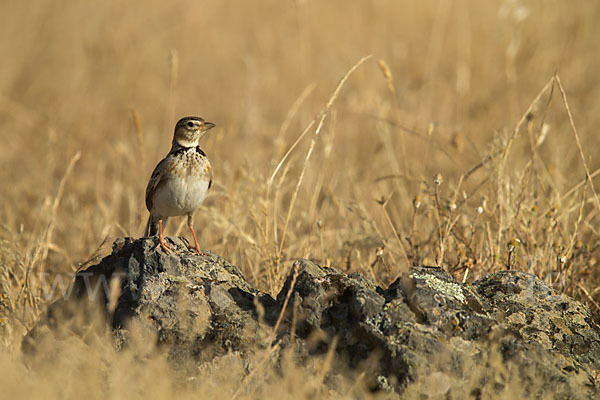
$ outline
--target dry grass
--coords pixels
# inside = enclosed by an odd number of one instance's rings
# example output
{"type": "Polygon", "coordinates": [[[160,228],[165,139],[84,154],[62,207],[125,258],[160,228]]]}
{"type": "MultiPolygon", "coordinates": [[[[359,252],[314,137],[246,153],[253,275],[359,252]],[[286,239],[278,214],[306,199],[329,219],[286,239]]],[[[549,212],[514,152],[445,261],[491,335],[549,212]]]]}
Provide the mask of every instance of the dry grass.
{"type": "MultiPolygon", "coordinates": [[[[95,381],[81,383],[72,364],[59,375],[67,393],[57,389],[58,373],[43,377],[33,374],[18,361],[19,340],[44,308],[39,275],[70,273],[106,254],[115,236],[140,236],[147,217],[142,195],[153,166],[168,150],[174,121],[185,114],[200,115],[219,125],[202,143],[216,170],[214,189],[195,221],[201,244],[238,265],[254,286],[276,294],[294,258],[309,257],[345,270],[358,271],[379,284],[387,284],[412,264],[439,264],[458,279],[469,282],[489,272],[509,267],[530,272],[597,309],[600,302],[598,213],[600,206],[594,185],[600,164],[593,151],[600,147],[600,89],[598,45],[600,8],[593,2],[504,1],[404,2],[385,0],[352,4],[342,1],[257,1],[89,2],[41,0],[34,5],[10,0],[0,3],[0,129],[2,140],[0,151],[0,328],[3,346],[11,349],[0,362],[5,378],[1,389],[23,394],[17,387],[26,380],[58,398],[86,389],[99,390],[95,381]],[[340,79],[365,55],[371,55],[337,88],[340,79]]],[[[98,354],[64,363],[81,363],[90,374],[105,360],[119,370],[132,370],[131,355],[115,355],[102,348],[98,354]]],[[[157,367],[153,364],[130,372],[156,385],[157,367]]],[[[306,394],[290,381],[276,392],[306,394]]],[[[130,397],[126,383],[113,397],[130,397]]],[[[183,232],[181,224],[173,223],[169,234],[183,232]]]]}

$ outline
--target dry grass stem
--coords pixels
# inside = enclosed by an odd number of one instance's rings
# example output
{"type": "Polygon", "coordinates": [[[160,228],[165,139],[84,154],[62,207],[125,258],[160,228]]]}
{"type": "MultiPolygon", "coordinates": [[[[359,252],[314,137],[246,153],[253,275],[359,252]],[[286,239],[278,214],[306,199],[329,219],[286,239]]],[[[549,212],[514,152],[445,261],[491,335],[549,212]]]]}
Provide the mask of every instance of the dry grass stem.
{"type": "Polygon", "coordinates": [[[595,189],[592,183],[592,177],[589,170],[588,165],[581,144],[580,140],[567,99],[567,98],[559,77],[557,73],[554,78],[560,90],[562,97],[563,102],[569,118],[569,122],[574,136],[576,141],[578,151],[582,162],[585,169],[586,173],[587,180],[593,193],[596,205],[600,211],[600,201],[597,194],[595,189]]]}
{"type": "Polygon", "coordinates": [[[295,204],[299,189],[302,183],[307,166],[314,149],[318,137],[328,114],[329,110],[337,98],[344,84],[353,72],[372,56],[368,55],[360,59],[342,78],[320,114],[319,121],[309,148],[303,163],[302,168],[295,187],[291,197],[282,233],[277,256],[276,269],[276,273],[278,273],[280,269],[281,258],[291,215],[295,204]]]}

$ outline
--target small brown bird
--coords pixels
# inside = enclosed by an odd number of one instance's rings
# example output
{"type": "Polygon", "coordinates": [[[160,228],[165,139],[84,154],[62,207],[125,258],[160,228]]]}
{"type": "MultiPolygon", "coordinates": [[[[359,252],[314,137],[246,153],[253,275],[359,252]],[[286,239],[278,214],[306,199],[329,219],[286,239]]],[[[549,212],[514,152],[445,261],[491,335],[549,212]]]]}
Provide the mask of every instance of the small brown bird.
{"type": "Polygon", "coordinates": [[[198,144],[203,135],[216,125],[197,117],[184,117],[178,121],[175,127],[171,149],[164,159],[160,161],[154,170],[146,189],[145,201],[150,214],[145,231],[145,236],[153,236],[159,233],[159,240],[158,244],[165,252],[169,253],[169,249],[163,237],[163,229],[166,225],[169,217],[187,215],[187,224],[193,236],[196,251],[202,255],[193,227],[193,215],[200,207],[203,202],[212,183],[212,167],[206,155],[198,144]]]}

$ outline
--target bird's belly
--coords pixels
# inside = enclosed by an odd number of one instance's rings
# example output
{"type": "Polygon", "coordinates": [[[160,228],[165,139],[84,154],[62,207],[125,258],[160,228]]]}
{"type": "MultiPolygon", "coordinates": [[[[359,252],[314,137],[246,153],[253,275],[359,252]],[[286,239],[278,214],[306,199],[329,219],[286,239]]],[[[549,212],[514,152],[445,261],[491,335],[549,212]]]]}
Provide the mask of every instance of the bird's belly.
{"type": "Polygon", "coordinates": [[[175,177],[170,179],[158,188],[153,201],[156,214],[166,217],[186,215],[194,212],[200,207],[204,200],[208,191],[209,181],[204,178],[193,178],[188,176],[186,180],[175,177]]]}

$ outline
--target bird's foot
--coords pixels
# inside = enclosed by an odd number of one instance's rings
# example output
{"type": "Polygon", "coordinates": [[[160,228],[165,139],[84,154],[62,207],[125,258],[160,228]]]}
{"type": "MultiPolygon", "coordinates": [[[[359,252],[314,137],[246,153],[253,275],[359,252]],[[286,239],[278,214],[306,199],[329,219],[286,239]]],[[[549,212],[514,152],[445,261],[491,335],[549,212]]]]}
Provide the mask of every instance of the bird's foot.
{"type": "Polygon", "coordinates": [[[167,244],[164,239],[163,237],[159,237],[159,240],[153,250],[155,250],[160,246],[166,254],[169,254],[172,250],[167,244]]]}
{"type": "Polygon", "coordinates": [[[192,252],[194,252],[198,254],[196,255],[203,256],[207,256],[207,253],[206,253],[198,248],[200,247],[194,246],[188,246],[188,249],[192,252]]]}
{"type": "Polygon", "coordinates": [[[191,245],[187,238],[183,237],[181,238],[184,240],[187,247],[190,252],[194,252],[200,256],[207,256],[208,254],[201,250],[200,251],[199,245],[196,241],[195,245],[191,245]]]}

